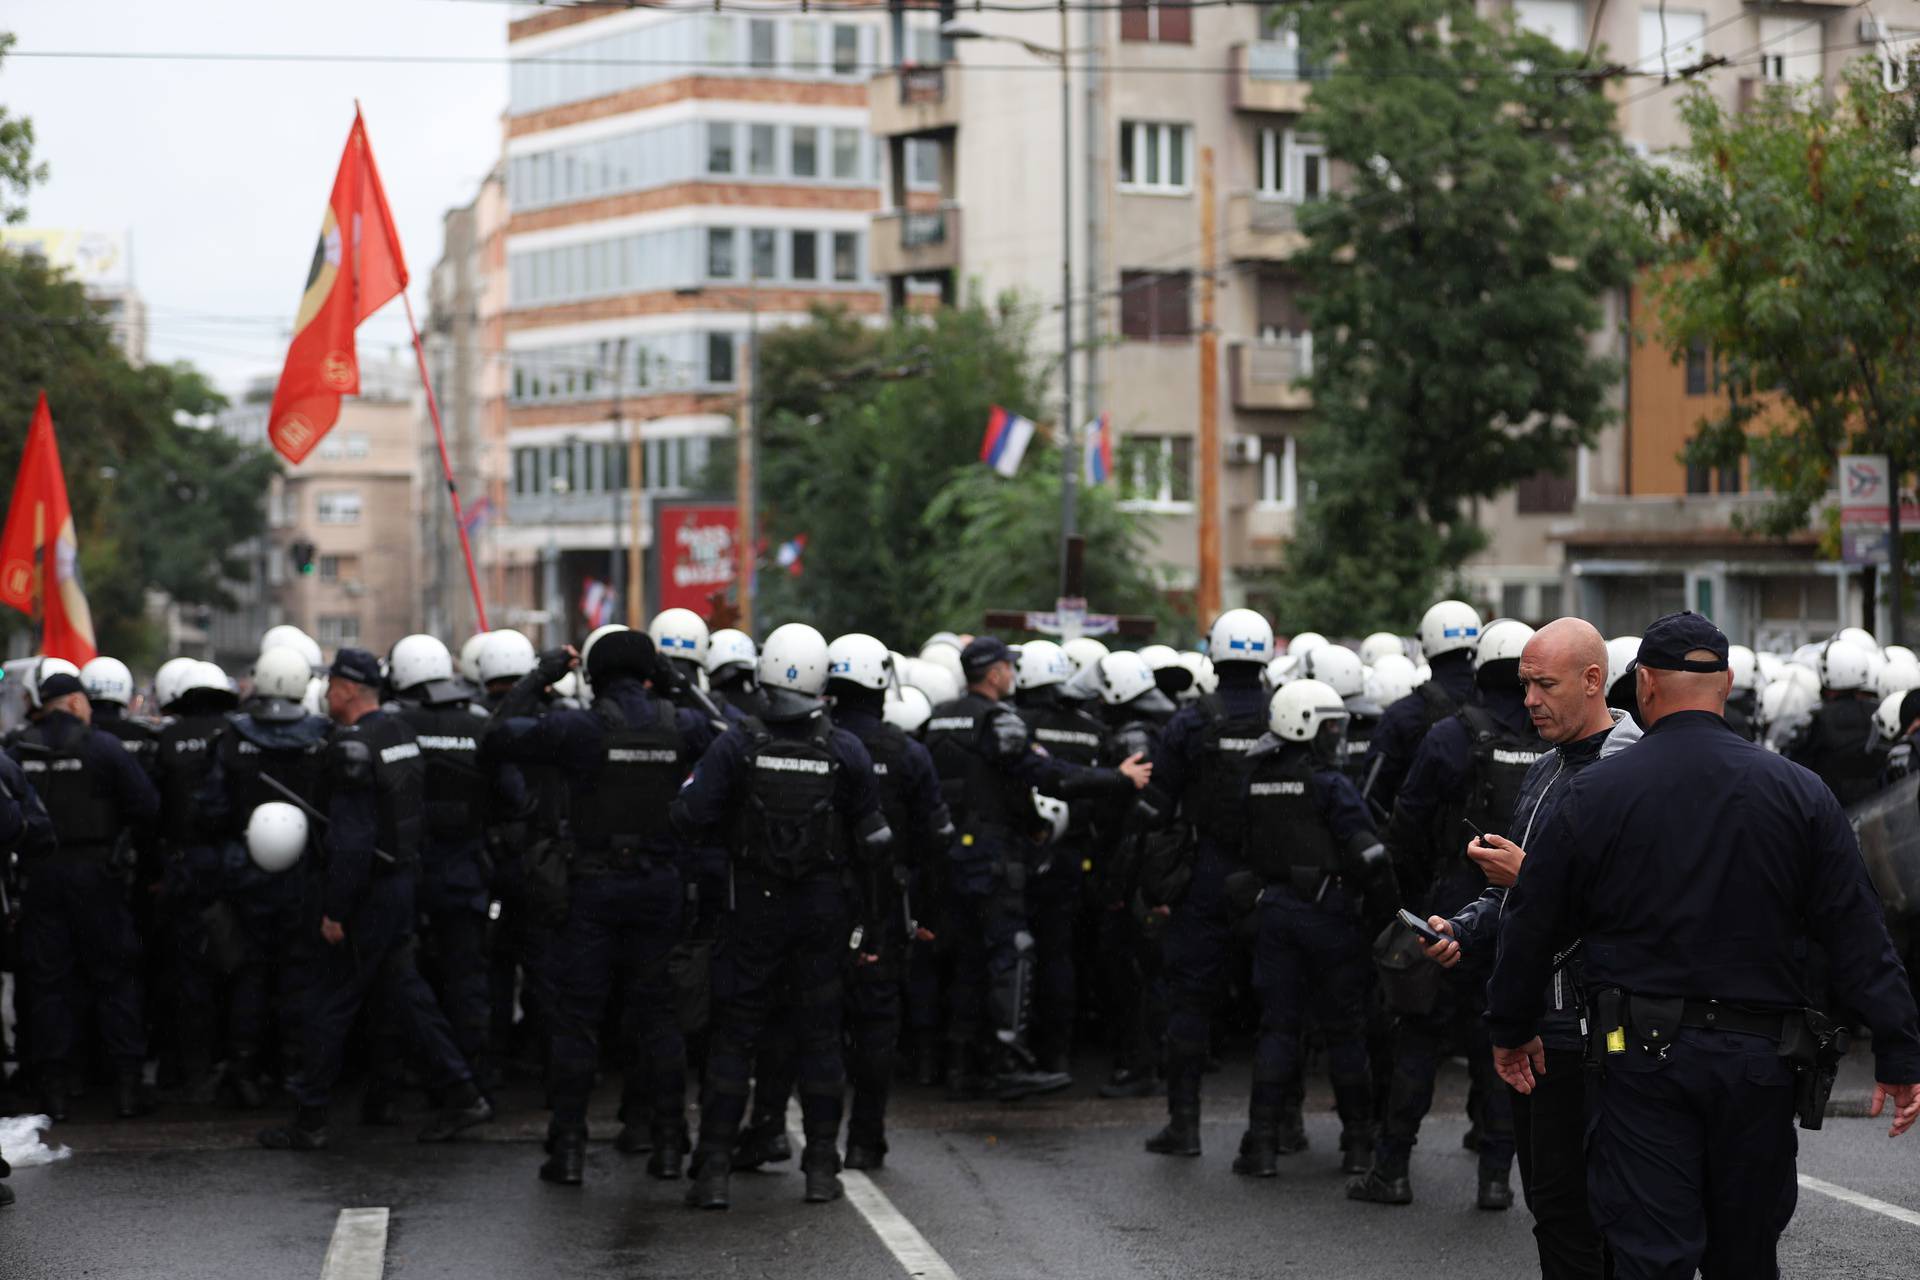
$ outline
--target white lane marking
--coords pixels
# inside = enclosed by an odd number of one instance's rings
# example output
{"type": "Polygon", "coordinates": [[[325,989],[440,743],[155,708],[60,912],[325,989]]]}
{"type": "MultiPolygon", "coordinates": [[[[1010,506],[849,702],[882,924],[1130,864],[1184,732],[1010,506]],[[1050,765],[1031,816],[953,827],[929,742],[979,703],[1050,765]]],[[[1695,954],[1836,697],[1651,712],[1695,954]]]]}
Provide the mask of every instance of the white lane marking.
{"type": "Polygon", "coordinates": [[[1911,1226],[1920,1227],[1920,1213],[1801,1173],[1798,1177],[1798,1182],[1801,1187],[1879,1214],[1911,1226]]]}
{"type": "Polygon", "coordinates": [[[384,1207],[348,1208],[341,1210],[329,1245],[320,1280],[382,1280],[389,1222],[389,1209],[384,1207]]]}
{"type": "MultiPolygon", "coordinates": [[[[840,1175],[847,1200],[860,1214],[882,1243],[910,1277],[920,1280],[958,1280],[957,1274],[937,1251],[863,1171],[846,1170],[840,1175]]],[[[805,1142],[797,1100],[789,1103],[788,1132],[796,1153],[803,1151],[805,1142]]]]}

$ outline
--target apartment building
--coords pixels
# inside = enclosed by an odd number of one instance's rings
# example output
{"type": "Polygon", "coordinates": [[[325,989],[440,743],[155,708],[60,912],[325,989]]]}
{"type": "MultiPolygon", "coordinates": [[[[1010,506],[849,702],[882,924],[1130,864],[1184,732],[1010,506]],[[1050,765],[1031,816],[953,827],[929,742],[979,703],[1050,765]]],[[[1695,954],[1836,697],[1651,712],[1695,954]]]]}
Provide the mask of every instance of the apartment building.
{"type": "Polygon", "coordinates": [[[505,127],[504,475],[503,514],[488,539],[489,575],[497,587],[502,622],[577,636],[591,587],[620,580],[629,539],[648,544],[652,500],[693,495],[717,471],[748,389],[753,332],[801,321],[819,303],[877,316],[884,311],[882,292],[867,263],[872,214],[879,208],[883,151],[867,133],[867,78],[882,56],[881,18],[861,13],[804,14],[773,4],[762,14],[731,2],[723,11],[561,8],[510,24],[511,96],[505,127]],[[630,477],[640,473],[643,517],[633,528],[630,477]]]}

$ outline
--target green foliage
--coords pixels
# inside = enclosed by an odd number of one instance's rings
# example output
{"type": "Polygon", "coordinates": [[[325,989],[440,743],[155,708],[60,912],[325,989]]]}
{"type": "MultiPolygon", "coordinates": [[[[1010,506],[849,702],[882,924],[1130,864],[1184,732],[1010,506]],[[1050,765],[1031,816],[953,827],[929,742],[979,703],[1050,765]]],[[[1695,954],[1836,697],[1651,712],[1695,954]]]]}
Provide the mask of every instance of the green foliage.
{"type": "MultiPolygon", "coordinates": [[[[45,182],[48,175],[47,165],[34,159],[34,132],[31,120],[10,113],[0,105],[0,223],[13,224],[23,220],[26,213],[24,198],[33,185],[45,182]]],[[[12,33],[0,32],[0,62],[17,38],[12,33]]]]}
{"type": "Polygon", "coordinates": [[[1443,579],[1485,543],[1470,506],[1544,469],[1563,469],[1606,421],[1615,366],[1589,349],[1603,316],[1600,297],[1629,279],[1638,239],[1621,199],[1631,165],[1601,83],[1582,72],[1582,60],[1541,37],[1481,18],[1467,0],[1331,0],[1304,11],[1303,38],[1329,74],[1316,83],[1302,130],[1319,135],[1348,178],[1335,193],[1301,211],[1309,247],[1294,260],[1314,334],[1314,413],[1301,453],[1304,502],[1276,594],[1284,615],[1340,632],[1404,626],[1428,604],[1443,579]]]}
{"type": "MultiPolygon", "coordinates": [[[[978,630],[985,608],[1050,608],[1057,593],[1060,459],[1056,450],[1036,439],[1016,479],[1003,480],[978,463],[978,447],[992,405],[1035,417],[1045,394],[1032,354],[1032,317],[1010,303],[991,308],[978,301],[876,327],[842,312],[819,310],[810,324],[761,336],[760,492],[767,536],[774,544],[805,534],[804,573],[794,577],[768,566],[761,575],[758,610],[763,621],[808,621],[829,635],[860,629],[907,648],[937,629],[978,630]]],[[[1158,598],[1141,562],[1136,527],[1104,491],[1082,494],[1078,520],[1088,539],[1086,564],[1089,595],[1097,607],[1136,609],[1158,598]]]]}

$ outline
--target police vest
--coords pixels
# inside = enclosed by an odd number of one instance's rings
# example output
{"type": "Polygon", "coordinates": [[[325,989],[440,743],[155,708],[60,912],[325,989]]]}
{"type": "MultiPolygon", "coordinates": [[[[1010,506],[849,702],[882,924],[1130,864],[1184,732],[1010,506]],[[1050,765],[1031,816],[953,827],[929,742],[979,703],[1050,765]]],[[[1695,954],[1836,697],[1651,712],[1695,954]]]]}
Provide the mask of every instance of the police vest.
{"type": "Polygon", "coordinates": [[[175,848],[193,844],[202,838],[197,795],[213,766],[215,744],[228,723],[224,714],[205,713],[175,718],[160,731],[155,763],[156,780],[162,805],[162,831],[175,848]]]}
{"type": "Polygon", "coordinates": [[[1230,849],[1240,848],[1245,827],[1244,804],[1249,767],[1248,754],[1267,732],[1264,708],[1243,717],[1230,717],[1219,694],[1207,694],[1196,704],[1207,719],[1197,739],[1197,755],[1190,763],[1190,777],[1183,808],[1188,819],[1200,833],[1230,849]]]}
{"type": "Polygon", "coordinates": [[[454,839],[478,836],[490,794],[487,779],[479,764],[480,739],[488,722],[464,702],[404,704],[397,715],[413,729],[425,766],[425,824],[429,834],[454,839]]]}
{"type": "Polygon", "coordinates": [[[425,791],[425,765],[412,729],[392,713],[366,716],[354,726],[338,729],[335,741],[347,736],[357,737],[369,750],[376,809],[376,846],[402,864],[418,861],[423,825],[421,815],[425,791]]]}
{"type": "Polygon", "coordinates": [[[1879,792],[1887,753],[1872,722],[1873,705],[1850,695],[1824,702],[1814,714],[1805,732],[1804,746],[1791,757],[1818,775],[1844,807],[1856,803],[1879,792]]]}
{"type": "Polygon", "coordinates": [[[42,800],[63,851],[97,851],[114,843],[120,835],[119,804],[102,769],[87,758],[86,751],[92,732],[88,726],[77,722],[53,726],[42,723],[27,727],[19,737],[15,750],[20,766],[42,800]]]}
{"type": "MultiPolygon", "coordinates": [[[[295,803],[263,779],[270,778],[311,806],[318,807],[322,800],[325,774],[326,722],[317,716],[296,723],[307,729],[307,740],[295,745],[275,740],[270,731],[245,713],[233,717],[227,730],[216,741],[214,751],[221,765],[234,824],[243,826],[254,809],[268,802],[295,803]]],[[[282,733],[289,727],[285,722],[271,726],[282,733]]]]}
{"type": "MultiPolygon", "coordinates": [[[[1034,741],[1052,756],[1073,764],[1090,767],[1097,763],[1103,750],[1106,735],[1104,725],[1092,716],[1070,705],[1054,702],[1021,708],[1019,714],[1030,728],[1034,741]]],[[[1093,806],[1082,800],[1070,804],[1069,835],[1082,835],[1090,828],[1093,806]]]]}
{"type": "Polygon", "coordinates": [[[831,727],[824,716],[816,718],[806,737],[774,737],[755,721],[744,727],[751,744],[743,760],[746,776],[745,796],[736,820],[734,850],[747,867],[784,879],[796,879],[836,863],[842,856],[843,832],[834,801],[841,762],[830,746],[831,727]]]}
{"type": "Polygon", "coordinates": [[[603,724],[603,763],[592,787],[574,794],[572,820],[574,833],[582,850],[630,851],[642,846],[655,846],[673,839],[667,812],[686,777],[686,747],[678,726],[674,704],[661,697],[649,698],[651,717],[638,723],[631,722],[614,697],[602,697],[595,700],[590,712],[603,724]]]}
{"type": "MultiPolygon", "coordinates": [[[[1512,823],[1525,777],[1535,762],[1552,750],[1533,730],[1517,731],[1502,726],[1483,705],[1468,705],[1458,713],[1468,729],[1473,755],[1473,767],[1464,801],[1464,817],[1484,832],[1505,833],[1512,823]]],[[[1464,844],[1449,829],[1439,847],[1453,848],[1464,844]]]]}
{"type": "Polygon", "coordinates": [[[1308,750],[1278,746],[1270,742],[1249,756],[1244,857],[1248,867],[1270,881],[1284,880],[1297,871],[1313,877],[1337,874],[1342,870],[1341,854],[1332,833],[1318,811],[1313,790],[1314,759],[1308,750]]]}
{"type": "Polygon", "coordinates": [[[96,716],[92,726],[116,739],[150,776],[154,773],[158,747],[158,732],[155,727],[142,721],[120,716],[105,718],[96,716]]]}
{"type": "Polygon", "coordinates": [[[1358,785],[1364,786],[1367,771],[1364,762],[1371,745],[1372,736],[1379,722],[1379,717],[1370,715],[1353,715],[1349,718],[1343,737],[1342,753],[1338,763],[1339,769],[1358,785]]]}
{"type": "Polygon", "coordinates": [[[1038,821],[1030,789],[1010,768],[1032,748],[1028,727],[1012,708],[972,693],[936,708],[923,730],[924,741],[934,761],[944,799],[958,827],[996,828],[1025,833],[1038,821]]]}
{"type": "Polygon", "coordinates": [[[1424,728],[1429,730],[1443,720],[1456,713],[1461,708],[1458,700],[1435,680],[1428,680],[1415,689],[1415,694],[1421,699],[1425,713],[1424,728]]]}
{"type": "Polygon", "coordinates": [[[911,834],[924,831],[925,823],[915,823],[908,800],[906,781],[912,744],[908,736],[898,727],[881,721],[861,730],[851,730],[866,748],[872,760],[874,781],[881,811],[894,838],[889,847],[898,862],[909,860],[899,855],[909,852],[905,844],[911,834]]]}

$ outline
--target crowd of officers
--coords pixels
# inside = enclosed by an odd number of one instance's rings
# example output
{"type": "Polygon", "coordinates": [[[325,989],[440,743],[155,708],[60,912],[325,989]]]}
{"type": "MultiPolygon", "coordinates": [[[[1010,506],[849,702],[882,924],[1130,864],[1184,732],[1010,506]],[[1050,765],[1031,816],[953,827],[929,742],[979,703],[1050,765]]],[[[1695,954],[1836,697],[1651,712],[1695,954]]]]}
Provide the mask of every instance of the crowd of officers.
{"type": "MultiPolygon", "coordinates": [[[[13,851],[8,889],[21,1087],[57,1121],[91,1076],[111,1076],[118,1115],[149,1110],[148,1063],[162,1086],[251,1108],[288,1093],[294,1114],[259,1135],[266,1147],[310,1151],[331,1141],[330,1100],[353,1054],[364,1064],[361,1122],[398,1125],[405,1093],[423,1088],[435,1108],[420,1140],[441,1142],[491,1118],[493,1089],[516,1075],[543,1080],[551,1117],[541,1178],[581,1183],[595,1079],[620,1071],[617,1147],[662,1180],[689,1177],[689,1205],[725,1209],[732,1172],[792,1159],[791,1099],[807,1201],[837,1199],[841,1170],[884,1166],[887,1098],[895,1077],[1006,1102],[1065,1089],[1077,1035],[1099,1039],[1106,1098],[1166,1095],[1168,1118],[1148,1152],[1199,1156],[1201,1083],[1235,1024],[1253,1032],[1252,1088],[1234,1172],[1264,1178],[1308,1145],[1301,1104],[1310,1049],[1324,1060],[1340,1122],[1339,1165],[1353,1200],[1410,1203],[1409,1161],[1444,1058],[1465,1053],[1478,1207],[1506,1210],[1518,1154],[1548,1276],[1610,1274],[1579,1171],[1580,1077],[1586,1046],[1577,960],[1559,954],[1539,1024],[1553,1093],[1502,1084],[1486,1012],[1509,886],[1573,775],[1640,739],[1635,700],[1655,636],[1608,643],[1577,619],[1536,630],[1443,600],[1408,638],[1380,632],[1352,648],[1303,632],[1282,646],[1267,618],[1238,608],[1213,621],[1202,653],[937,634],[912,658],[869,636],[782,625],[759,643],[679,609],[539,654],[518,631],[485,632],[455,655],[431,636],[408,636],[383,659],[275,627],[241,690],[217,666],[178,658],[156,673],[149,719],[122,663],[41,661],[29,680],[30,717],[0,756],[0,842],[13,851]]],[[[1809,766],[1847,803],[1903,770],[1920,722],[1920,659],[1846,633],[1789,657],[1719,646],[1732,687],[1724,725],[1809,766]]]]}

